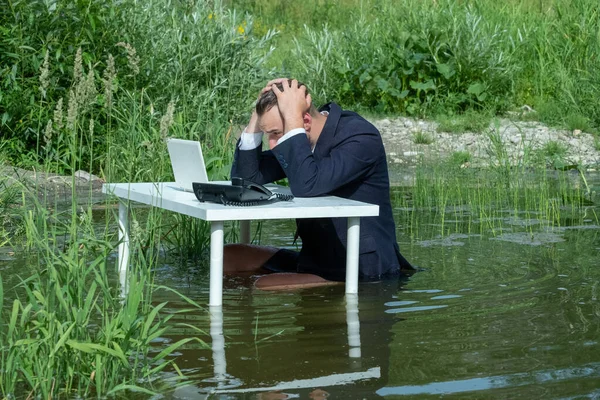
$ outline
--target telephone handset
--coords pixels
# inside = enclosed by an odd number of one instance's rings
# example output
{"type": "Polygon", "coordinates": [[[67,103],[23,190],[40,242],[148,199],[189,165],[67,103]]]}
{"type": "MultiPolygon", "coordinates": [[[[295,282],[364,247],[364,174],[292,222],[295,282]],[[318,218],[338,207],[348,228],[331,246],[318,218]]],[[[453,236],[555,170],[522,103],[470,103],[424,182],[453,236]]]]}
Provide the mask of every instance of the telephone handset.
{"type": "Polygon", "coordinates": [[[235,177],[231,179],[231,185],[226,185],[207,183],[193,183],[193,189],[197,199],[202,202],[212,202],[235,206],[251,206],[279,200],[288,201],[292,200],[294,196],[278,193],[274,193],[265,187],[250,181],[235,177]]]}

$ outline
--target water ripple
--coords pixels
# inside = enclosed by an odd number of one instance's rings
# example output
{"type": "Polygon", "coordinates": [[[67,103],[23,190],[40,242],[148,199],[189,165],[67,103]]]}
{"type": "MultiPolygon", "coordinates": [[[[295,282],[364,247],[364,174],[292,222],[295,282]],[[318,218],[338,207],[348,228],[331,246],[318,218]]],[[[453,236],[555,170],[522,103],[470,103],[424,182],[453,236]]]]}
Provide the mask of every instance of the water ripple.
{"type": "Polygon", "coordinates": [[[437,305],[435,306],[428,306],[408,307],[404,308],[392,309],[385,310],[386,313],[394,313],[392,314],[401,313],[412,312],[429,310],[443,308],[447,307],[447,305],[437,305]]]}
{"type": "Polygon", "coordinates": [[[592,363],[579,367],[575,367],[556,370],[547,370],[529,373],[518,373],[506,375],[441,382],[435,382],[423,385],[411,385],[381,388],[376,393],[382,396],[398,396],[422,394],[449,394],[514,387],[530,385],[535,385],[550,382],[562,381],[574,379],[600,377],[600,363],[592,363]]]}

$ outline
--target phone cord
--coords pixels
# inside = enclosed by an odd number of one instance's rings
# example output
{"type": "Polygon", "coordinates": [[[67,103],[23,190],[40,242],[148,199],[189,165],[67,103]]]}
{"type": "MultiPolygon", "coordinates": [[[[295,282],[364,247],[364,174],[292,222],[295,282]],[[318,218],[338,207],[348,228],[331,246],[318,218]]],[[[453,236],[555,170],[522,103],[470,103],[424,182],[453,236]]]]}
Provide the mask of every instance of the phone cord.
{"type": "MultiPolygon", "coordinates": [[[[243,201],[245,202],[227,200],[224,195],[220,195],[220,200],[223,205],[230,206],[236,206],[241,207],[258,205],[264,203],[264,201],[243,201]]],[[[290,201],[294,199],[294,196],[290,194],[274,193],[276,199],[283,201],[290,201]]]]}
{"type": "Polygon", "coordinates": [[[226,206],[236,206],[241,207],[248,206],[252,206],[260,204],[258,201],[247,201],[243,202],[237,201],[232,201],[228,200],[222,195],[221,194],[220,199],[222,204],[226,206]]]}
{"type": "Polygon", "coordinates": [[[294,196],[290,194],[274,193],[277,199],[283,201],[290,201],[294,199],[294,196]]]}

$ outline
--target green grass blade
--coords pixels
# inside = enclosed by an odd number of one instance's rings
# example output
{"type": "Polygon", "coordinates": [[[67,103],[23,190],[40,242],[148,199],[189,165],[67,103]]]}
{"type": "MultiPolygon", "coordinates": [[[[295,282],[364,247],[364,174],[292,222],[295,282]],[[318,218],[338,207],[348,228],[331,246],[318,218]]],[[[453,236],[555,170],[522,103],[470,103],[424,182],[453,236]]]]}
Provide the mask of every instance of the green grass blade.
{"type": "Polygon", "coordinates": [[[152,361],[155,362],[161,360],[168,355],[183,345],[189,342],[194,340],[199,341],[199,339],[195,338],[186,338],[180,340],[164,349],[153,358],[152,361]]]}
{"type": "Polygon", "coordinates": [[[116,386],[106,394],[109,395],[109,396],[121,391],[127,391],[138,392],[146,394],[153,396],[157,395],[158,394],[148,389],[135,385],[125,384],[121,384],[116,386]]]}
{"type": "Polygon", "coordinates": [[[1,274],[0,277],[0,326],[3,326],[2,320],[3,310],[4,297],[3,288],[3,284],[1,274]]]}
{"type": "Polygon", "coordinates": [[[148,333],[153,322],[160,310],[165,306],[166,306],[167,302],[163,302],[157,306],[153,308],[153,309],[149,314],[144,324],[142,332],[142,337],[144,338],[148,336],[148,333]]]}
{"type": "Polygon", "coordinates": [[[13,307],[12,309],[10,321],[9,323],[7,337],[10,342],[15,329],[17,320],[19,314],[19,310],[20,304],[19,300],[15,299],[13,303],[13,307]]]}
{"type": "Polygon", "coordinates": [[[172,292],[184,300],[188,303],[194,306],[199,309],[204,310],[205,310],[205,308],[201,306],[196,302],[188,297],[182,294],[176,290],[162,285],[155,286],[155,290],[161,289],[172,292]]]}
{"type": "Polygon", "coordinates": [[[63,347],[69,336],[71,332],[74,328],[76,326],[76,322],[73,322],[69,327],[63,334],[57,342],[54,348],[50,354],[50,357],[53,357],[60,348],[63,347]]]}
{"type": "Polygon", "coordinates": [[[121,352],[119,352],[106,346],[101,345],[93,343],[81,343],[73,340],[69,340],[65,343],[74,349],[81,351],[85,353],[103,352],[119,359],[120,359],[125,367],[129,367],[129,363],[125,355],[121,352]]]}

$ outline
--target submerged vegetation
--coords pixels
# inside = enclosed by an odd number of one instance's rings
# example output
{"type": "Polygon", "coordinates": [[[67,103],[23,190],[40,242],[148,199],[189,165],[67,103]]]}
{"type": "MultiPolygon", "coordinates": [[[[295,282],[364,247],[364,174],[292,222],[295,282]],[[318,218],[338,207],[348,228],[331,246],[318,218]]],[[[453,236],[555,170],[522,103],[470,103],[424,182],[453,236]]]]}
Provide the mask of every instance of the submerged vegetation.
{"type": "MultiPolygon", "coordinates": [[[[416,219],[420,210],[436,210],[443,234],[447,232],[446,209],[466,207],[482,228],[495,230],[495,209],[535,210],[535,217],[555,227],[566,213],[581,214],[596,220],[597,189],[588,186],[583,168],[553,172],[545,171],[548,165],[559,168],[564,146],[552,141],[537,153],[525,152],[519,161],[510,160],[492,122],[493,115],[528,104],[536,109],[536,118],[575,130],[594,131],[600,124],[598,57],[599,5],[593,0],[555,1],[415,1],[354,0],[289,2],[231,0],[227,2],[152,0],[147,2],[99,0],[80,1],[0,1],[0,163],[70,175],[79,170],[91,171],[107,181],[168,181],[172,178],[164,139],[170,136],[201,141],[211,178],[225,178],[229,172],[235,138],[262,83],[275,75],[294,75],[309,84],[319,102],[334,99],[346,107],[373,113],[403,113],[436,117],[445,132],[471,130],[489,136],[491,166],[485,174],[465,167],[472,157],[467,151],[457,152],[442,166],[419,166],[414,186],[394,200],[406,211],[408,220],[416,219]]],[[[121,292],[115,278],[116,217],[109,199],[103,206],[103,222],[98,224],[91,204],[80,205],[73,178],[70,207],[50,203],[40,188],[0,175],[0,247],[9,244],[27,258],[28,267],[18,277],[2,275],[0,282],[0,397],[97,397],[169,391],[187,380],[170,354],[182,345],[203,346],[204,333],[185,325],[199,336],[161,346],[154,342],[175,327],[164,303],[153,303],[153,293],[164,288],[153,285],[154,268],[170,249],[186,259],[206,256],[210,232],[206,223],[152,209],[132,214],[132,250],[128,292],[121,292]],[[159,373],[165,369],[177,372],[171,382],[159,373]]],[[[421,131],[414,134],[414,144],[430,144],[433,139],[421,131]]],[[[191,309],[198,310],[198,304],[180,294],[191,309]]]]}

